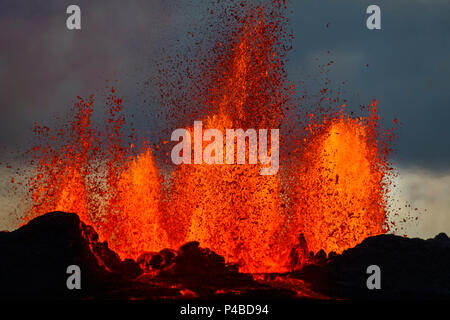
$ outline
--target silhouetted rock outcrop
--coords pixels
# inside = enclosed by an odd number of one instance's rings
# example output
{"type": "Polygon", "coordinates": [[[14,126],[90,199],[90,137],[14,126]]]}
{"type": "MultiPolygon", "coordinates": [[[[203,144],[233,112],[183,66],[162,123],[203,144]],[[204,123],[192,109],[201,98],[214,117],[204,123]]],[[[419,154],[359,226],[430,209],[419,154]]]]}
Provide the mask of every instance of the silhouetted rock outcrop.
{"type": "Polygon", "coordinates": [[[294,271],[301,270],[304,265],[308,263],[309,263],[309,251],[307,243],[303,233],[301,233],[298,238],[298,242],[291,250],[289,257],[289,269],[291,272],[294,271]]]}
{"type": "Polygon", "coordinates": [[[340,255],[333,255],[324,266],[311,265],[306,267],[295,276],[314,284],[314,288],[331,296],[343,298],[386,298],[390,299],[405,298],[429,298],[450,297],[450,239],[442,232],[433,239],[424,240],[420,239],[412,239],[391,235],[381,235],[368,238],[353,248],[346,250],[340,255]],[[378,265],[381,271],[381,289],[368,290],[366,283],[369,276],[366,272],[369,265],[378,265]]]}
{"type": "Polygon", "coordinates": [[[146,252],[141,254],[137,260],[137,262],[143,270],[149,271],[150,270],[156,270],[165,268],[169,266],[173,263],[177,253],[175,250],[165,248],[159,252],[146,252]]]}
{"type": "Polygon", "coordinates": [[[59,212],[52,212],[36,218],[17,230],[10,232],[0,232],[0,296],[11,298],[15,296],[31,296],[41,298],[51,297],[60,298],[72,298],[86,297],[116,287],[128,279],[137,276],[142,272],[137,264],[131,260],[121,261],[117,254],[110,250],[106,242],[99,242],[97,233],[90,227],[81,222],[76,214],[59,212]],[[66,281],[69,276],[66,272],[68,265],[78,265],[81,270],[81,290],[69,290],[66,285],[66,281]]]}
{"type": "Polygon", "coordinates": [[[226,264],[224,258],[208,249],[200,248],[197,242],[186,243],[177,251],[165,248],[158,253],[148,253],[141,256],[139,261],[149,273],[143,275],[138,263],[130,259],[121,260],[119,256],[108,248],[107,242],[100,242],[98,235],[91,226],[87,226],[73,213],[54,212],[37,217],[22,227],[12,232],[0,232],[0,298],[17,299],[29,298],[38,299],[77,299],[81,298],[122,299],[147,299],[191,297],[212,297],[218,294],[232,296],[239,292],[240,296],[283,295],[294,295],[289,290],[272,288],[255,282],[250,275],[240,274],[235,266],[226,264]],[[81,290],[68,290],[66,283],[68,278],[67,269],[69,265],[78,265],[81,271],[81,290]]]}
{"type": "MultiPolygon", "coordinates": [[[[313,264],[316,265],[322,265],[326,263],[328,259],[326,252],[322,249],[315,253],[313,251],[309,251],[307,242],[302,232],[298,238],[298,242],[291,250],[289,257],[289,272],[295,272],[300,270],[306,266],[313,264]]],[[[336,255],[333,251],[329,255],[334,256],[336,255]]]]}
{"type": "Polygon", "coordinates": [[[208,248],[201,248],[196,240],[185,244],[180,247],[171,265],[166,268],[162,269],[159,276],[166,279],[168,278],[177,279],[185,283],[204,285],[228,286],[245,284],[253,281],[252,277],[248,275],[239,273],[237,267],[232,264],[226,264],[224,258],[208,248]]]}
{"type": "Polygon", "coordinates": [[[84,298],[145,299],[193,297],[206,298],[210,297],[289,299],[297,297],[374,298],[450,298],[450,276],[448,272],[450,261],[450,239],[444,234],[440,234],[433,239],[425,240],[404,238],[392,235],[382,235],[368,238],[355,247],[344,251],[341,255],[333,254],[326,255],[324,251],[313,254],[309,252],[305,240],[300,236],[298,246],[292,251],[291,260],[294,270],[301,265],[301,270],[287,274],[251,275],[239,273],[236,265],[227,264],[222,256],[207,248],[201,248],[198,242],[190,242],[181,246],[178,251],[166,249],[156,253],[145,253],[136,261],[129,259],[122,261],[116,253],[109,249],[107,242],[100,242],[94,229],[81,222],[76,214],[54,212],[36,218],[14,232],[0,232],[0,298],[55,298],[59,299],[84,298]],[[381,290],[369,290],[365,284],[369,275],[366,271],[369,265],[378,265],[381,270],[381,290]],[[66,272],[69,265],[78,265],[81,270],[81,290],[69,290],[65,284],[69,276],[66,272]],[[298,259],[307,256],[305,262],[298,259]],[[148,272],[143,274],[140,266],[148,272]]]}
{"type": "Polygon", "coordinates": [[[82,231],[82,235],[88,240],[92,253],[97,257],[100,264],[110,271],[116,272],[127,278],[134,278],[138,276],[143,272],[138,263],[131,259],[126,259],[122,261],[117,253],[109,249],[107,242],[99,242],[99,238],[96,232],[92,226],[88,226],[81,222],[80,227],[82,231]]]}

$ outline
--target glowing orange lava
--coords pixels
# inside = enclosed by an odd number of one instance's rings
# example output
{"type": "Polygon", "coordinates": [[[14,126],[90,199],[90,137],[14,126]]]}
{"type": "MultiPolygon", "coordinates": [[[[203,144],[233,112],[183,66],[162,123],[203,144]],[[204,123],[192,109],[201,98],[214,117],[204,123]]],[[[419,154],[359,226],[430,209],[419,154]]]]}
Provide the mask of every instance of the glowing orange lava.
{"type": "Polygon", "coordinates": [[[37,174],[30,178],[29,184],[33,205],[24,220],[52,211],[76,212],[81,220],[94,226],[103,240],[108,240],[109,246],[123,257],[137,258],[139,254],[145,251],[158,251],[169,246],[165,230],[160,227],[160,195],[161,181],[150,148],[145,148],[136,158],[132,154],[133,143],[124,143],[122,129],[125,122],[121,114],[122,100],[113,95],[114,89],[112,93],[107,99],[107,113],[106,128],[102,130],[96,129],[93,125],[91,118],[94,102],[93,95],[87,102],[80,98],[73,110],[75,116],[64,129],[60,129],[56,135],[50,137],[50,129],[36,125],[35,131],[43,143],[33,149],[37,168],[37,174]]]}
{"type": "MultiPolygon", "coordinates": [[[[202,246],[211,248],[230,262],[239,263],[242,271],[253,272],[265,272],[279,270],[280,262],[280,251],[278,247],[280,237],[279,233],[285,222],[286,217],[280,206],[282,202],[279,196],[280,182],[278,175],[266,176],[260,175],[260,167],[255,165],[200,164],[202,165],[181,165],[174,173],[174,185],[171,191],[170,214],[174,220],[173,225],[182,216],[181,225],[186,226],[181,237],[183,241],[199,241],[202,246]]],[[[223,116],[215,116],[208,119],[208,127],[216,128],[224,132],[233,122],[223,116]]],[[[226,152],[221,155],[225,162],[226,152]]]]}
{"type": "MultiPolygon", "coordinates": [[[[32,206],[25,220],[55,210],[76,212],[82,220],[94,227],[102,238],[123,258],[136,258],[145,251],[158,251],[166,247],[176,248],[185,242],[194,240],[224,256],[226,261],[239,264],[242,272],[278,272],[287,270],[289,253],[300,233],[304,234],[309,249],[340,252],[358,243],[368,236],[385,232],[386,157],[378,135],[376,101],[372,104],[369,117],[352,118],[343,111],[332,116],[323,115],[320,122],[311,117],[307,139],[298,141],[301,153],[285,152],[280,160],[281,172],[272,176],[260,175],[260,165],[218,164],[179,165],[164,179],[154,161],[154,151],[148,145],[136,151],[134,132],[129,140],[124,132],[125,121],[121,101],[112,89],[106,104],[106,121],[102,129],[93,125],[94,96],[86,101],[80,98],[72,111],[73,116],[66,126],[55,133],[47,128],[36,125],[35,132],[41,140],[38,146],[33,149],[36,172],[29,182],[32,206]]],[[[266,129],[281,128],[285,122],[296,125],[295,120],[288,119],[294,88],[287,80],[285,66],[288,47],[284,1],[275,1],[266,7],[237,5],[234,12],[244,11],[231,22],[226,42],[217,42],[213,55],[204,61],[196,60],[192,69],[203,70],[194,79],[192,87],[183,89],[207,110],[201,119],[205,129],[214,128],[225,134],[225,129],[266,129]]],[[[189,115],[194,106],[173,105],[175,115],[189,115]]],[[[281,136],[281,140],[300,139],[295,136],[281,136]]],[[[182,122],[181,126],[188,127],[191,123],[182,122]]]]}
{"type": "MultiPolygon", "coordinates": [[[[287,248],[281,245],[284,225],[287,217],[282,207],[283,201],[280,197],[281,182],[279,176],[260,176],[260,165],[182,165],[174,171],[173,189],[171,190],[170,215],[173,219],[173,224],[181,223],[184,227],[176,232],[183,235],[180,240],[195,240],[224,256],[227,261],[240,264],[242,271],[253,272],[279,271],[287,248]]],[[[279,37],[277,27],[262,8],[256,7],[249,12],[242,26],[229,40],[229,49],[214,61],[210,61],[214,74],[204,95],[207,105],[217,105],[217,114],[210,115],[206,120],[205,129],[211,128],[220,129],[225,136],[225,128],[277,128],[282,118],[282,107],[286,92],[282,89],[285,84],[281,74],[283,67],[279,55],[279,37]]],[[[221,157],[226,158],[225,152],[221,157]]]]}
{"type": "Polygon", "coordinates": [[[353,119],[344,114],[326,122],[312,140],[307,144],[300,159],[295,190],[296,198],[294,209],[296,234],[303,233],[309,248],[315,252],[324,249],[327,253],[333,251],[338,253],[359,243],[366,237],[384,233],[384,224],[386,216],[384,196],[386,192],[383,180],[385,176],[386,169],[385,164],[376,141],[373,136],[375,128],[374,118],[364,119],[353,119]]]}

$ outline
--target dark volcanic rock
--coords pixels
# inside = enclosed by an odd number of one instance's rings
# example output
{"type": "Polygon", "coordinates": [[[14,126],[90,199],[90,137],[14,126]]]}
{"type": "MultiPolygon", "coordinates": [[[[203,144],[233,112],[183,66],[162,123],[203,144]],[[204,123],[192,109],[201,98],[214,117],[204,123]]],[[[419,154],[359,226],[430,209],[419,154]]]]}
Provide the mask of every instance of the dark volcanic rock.
{"type": "Polygon", "coordinates": [[[332,296],[344,298],[385,298],[389,299],[408,298],[450,298],[450,276],[449,272],[450,260],[450,239],[444,234],[440,234],[433,239],[426,240],[405,238],[392,235],[381,235],[365,239],[362,243],[351,249],[344,251],[341,255],[331,256],[329,262],[322,266],[308,266],[295,276],[314,284],[314,288],[332,296]],[[381,270],[381,290],[368,290],[366,284],[367,279],[370,275],[366,273],[367,267],[371,265],[378,265],[381,270]]]}
{"type": "Polygon", "coordinates": [[[159,254],[153,255],[149,262],[149,266],[153,269],[161,269],[162,266],[164,261],[163,257],[158,253],[159,254]]]}
{"type": "Polygon", "coordinates": [[[290,253],[289,258],[289,269],[290,271],[294,271],[301,270],[303,266],[309,263],[309,251],[307,243],[303,233],[301,233],[298,238],[298,242],[296,246],[293,247],[290,253]]]}
{"type": "Polygon", "coordinates": [[[169,249],[164,249],[159,252],[146,252],[141,254],[137,260],[137,262],[143,270],[148,271],[152,269],[155,270],[162,269],[168,267],[173,264],[175,258],[177,254],[175,250],[169,249]]]}
{"type": "Polygon", "coordinates": [[[11,298],[18,297],[53,298],[76,298],[87,297],[120,285],[127,278],[137,276],[142,272],[134,261],[122,261],[115,253],[108,249],[106,242],[102,243],[98,242],[98,236],[94,230],[80,221],[76,214],[57,212],[53,212],[33,219],[26,225],[12,232],[6,232],[0,233],[0,296],[11,298]],[[81,290],[67,290],[66,281],[69,276],[66,272],[68,265],[78,265],[81,270],[81,290]]]}
{"type": "Polygon", "coordinates": [[[92,253],[97,257],[100,264],[110,271],[119,272],[122,276],[130,278],[134,278],[138,276],[143,272],[138,263],[131,259],[126,259],[122,261],[117,253],[109,249],[107,242],[98,242],[98,235],[95,231],[93,227],[88,226],[81,222],[80,227],[82,231],[82,235],[88,240],[92,253]]]}
{"type": "MultiPolygon", "coordinates": [[[[159,253],[155,252],[144,252],[138,257],[137,262],[141,268],[142,269],[145,271],[150,271],[148,270],[152,269],[151,262],[152,258],[155,256],[159,255],[159,253]]],[[[162,260],[161,256],[160,259],[162,260]]]]}
{"type": "Polygon", "coordinates": [[[162,269],[159,276],[164,279],[177,279],[182,282],[197,285],[195,286],[210,285],[221,287],[225,286],[229,287],[234,285],[239,286],[253,281],[252,276],[239,273],[235,265],[225,263],[225,259],[208,248],[200,248],[198,242],[194,241],[185,244],[181,246],[172,264],[168,268],[162,269]]]}
{"type": "Polygon", "coordinates": [[[157,269],[143,275],[138,263],[130,259],[122,261],[116,253],[109,249],[107,242],[100,242],[97,234],[93,228],[81,222],[75,213],[52,212],[33,219],[26,225],[12,232],[0,232],[0,299],[90,299],[94,298],[107,299],[148,299],[189,297],[189,291],[195,296],[203,298],[220,296],[259,297],[266,295],[273,297],[294,297],[296,292],[281,288],[274,288],[257,282],[249,275],[239,273],[236,266],[226,264],[224,258],[209,249],[199,247],[197,242],[186,243],[177,251],[165,249],[157,253],[148,253],[141,256],[139,262],[143,269],[157,269]],[[78,265],[81,271],[81,290],[69,290],[66,283],[69,276],[66,269],[71,265],[78,265]]]}
{"type": "Polygon", "coordinates": [[[313,260],[315,264],[321,265],[327,262],[327,256],[324,250],[322,248],[321,250],[317,252],[314,256],[313,260]]]}
{"type": "MultiPolygon", "coordinates": [[[[313,264],[316,265],[321,265],[325,264],[328,260],[327,255],[323,249],[319,250],[316,254],[308,249],[308,245],[304,236],[301,232],[298,238],[298,242],[291,250],[289,257],[289,268],[290,272],[295,272],[300,270],[306,266],[313,264]]],[[[332,256],[336,253],[332,252],[330,253],[332,256]]]]}
{"type": "Polygon", "coordinates": [[[227,273],[228,270],[226,266],[224,258],[207,248],[200,248],[198,242],[194,241],[185,244],[180,247],[178,254],[175,259],[173,268],[172,269],[174,273],[183,276],[197,275],[198,274],[202,275],[209,274],[220,274],[227,273]]]}
{"type": "Polygon", "coordinates": [[[134,260],[130,259],[126,259],[122,261],[121,261],[116,270],[114,270],[123,276],[127,278],[131,278],[132,279],[137,277],[143,273],[142,269],[140,267],[134,260]]]}
{"type": "Polygon", "coordinates": [[[174,263],[177,253],[175,250],[169,249],[164,249],[160,251],[159,254],[162,258],[162,262],[160,266],[162,268],[168,267],[174,263]]]}
{"type": "Polygon", "coordinates": [[[0,299],[49,299],[89,299],[93,298],[108,299],[156,299],[164,297],[178,298],[183,297],[189,288],[195,289],[195,296],[204,297],[213,297],[217,293],[234,295],[235,288],[246,288],[240,293],[252,296],[267,293],[292,296],[293,292],[282,289],[272,289],[265,285],[261,285],[254,281],[251,276],[238,273],[236,267],[225,263],[224,258],[208,249],[201,248],[194,242],[182,246],[178,252],[168,249],[141,256],[139,262],[145,267],[159,268],[158,272],[140,276],[142,271],[138,263],[130,259],[122,261],[116,253],[109,249],[106,242],[99,242],[98,236],[93,228],[82,223],[75,213],[52,212],[34,219],[14,232],[0,232],[0,299]],[[81,290],[69,290],[66,283],[69,276],[66,269],[71,265],[78,265],[81,271],[81,290]]]}
{"type": "Polygon", "coordinates": [[[308,247],[300,237],[299,244],[291,253],[292,269],[302,266],[302,270],[283,275],[274,275],[272,280],[239,273],[236,265],[227,264],[222,256],[209,249],[200,247],[198,242],[185,243],[178,251],[165,249],[157,253],[146,253],[139,258],[139,264],[130,259],[122,261],[116,253],[109,249],[107,242],[100,242],[94,229],[81,222],[76,214],[56,212],[38,217],[14,232],[0,232],[0,298],[109,298],[118,299],[171,297],[180,298],[190,292],[199,297],[279,298],[286,299],[298,297],[304,292],[319,292],[329,297],[344,298],[450,298],[450,276],[448,272],[450,261],[450,239],[443,233],[430,240],[411,239],[390,235],[382,235],[368,238],[354,248],[344,251],[341,255],[320,253],[308,255],[305,261],[298,259],[307,255],[308,247]],[[65,272],[70,265],[78,265],[81,270],[81,290],[68,290],[66,284],[69,275],[65,272]],[[381,270],[381,290],[368,290],[366,284],[369,275],[365,272],[370,265],[378,265],[381,270]],[[142,271],[139,265],[152,271],[141,276],[142,271]]]}

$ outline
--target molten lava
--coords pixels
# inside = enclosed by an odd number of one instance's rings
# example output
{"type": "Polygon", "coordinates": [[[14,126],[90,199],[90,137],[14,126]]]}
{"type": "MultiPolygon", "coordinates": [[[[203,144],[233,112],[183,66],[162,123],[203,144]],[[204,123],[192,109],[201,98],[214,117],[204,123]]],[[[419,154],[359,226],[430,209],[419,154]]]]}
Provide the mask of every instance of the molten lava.
{"type": "Polygon", "coordinates": [[[366,237],[384,233],[384,225],[386,216],[384,195],[386,191],[383,182],[386,170],[383,160],[380,156],[378,145],[371,135],[374,123],[356,119],[343,115],[326,122],[316,136],[307,144],[301,157],[297,175],[298,179],[297,183],[294,210],[296,234],[303,232],[309,248],[315,252],[323,249],[327,252],[333,251],[338,253],[359,243],[366,237]]]}
{"type": "MultiPolygon", "coordinates": [[[[281,246],[282,231],[287,217],[281,206],[283,201],[280,197],[281,182],[279,176],[260,176],[258,165],[203,165],[182,165],[174,171],[173,188],[170,192],[170,216],[173,220],[172,225],[180,225],[175,233],[180,236],[179,241],[196,240],[203,246],[209,247],[225,257],[227,261],[238,263],[243,271],[254,272],[264,272],[280,270],[281,256],[288,249],[281,246]]],[[[281,108],[286,94],[283,89],[284,83],[282,62],[277,54],[279,48],[277,43],[279,31],[262,8],[258,7],[249,13],[243,24],[229,41],[227,50],[215,60],[210,61],[213,72],[207,89],[204,93],[205,104],[218,106],[217,113],[207,117],[205,128],[220,129],[224,135],[227,128],[269,128],[278,127],[282,116],[281,108]]],[[[225,151],[222,157],[226,158],[225,151]]]]}
{"type": "MultiPolygon", "coordinates": [[[[186,226],[184,230],[176,230],[182,234],[181,241],[199,241],[202,246],[210,247],[228,261],[238,263],[243,271],[254,272],[264,272],[278,270],[279,266],[277,246],[286,217],[281,209],[280,188],[280,181],[278,176],[262,176],[258,165],[240,165],[202,164],[200,165],[181,165],[174,173],[174,179],[170,202],[170,215],[174,220],[172,224],[178,224],[181,217],[181,225],[186,226]]],[[[209,118],[207,125],[225,132],[226,127],[232,125],[232,121],[224,117],[214,116],[209,118]]],[[[221,156],[225,161],[226,151],[221,156]]]]}
{"type": "Polygon", "coordinates": [[[122,128],[125,123],[122,113],[122,100],[113,95],[113,88],[111,94],[107,99],[107,118],[104,130],[95,129],[91,119],[94,103],[93,95],[87,102],[80,98],[73,108],[74,118],[70,120],[67,127],[60,129],[56,135],[50,137],[50,129],[36,125],[35,131],[42,144],[33,148],[34,159],[37,163],[37,174],[30,178],[29,184],[33,205],[24,221],[51,211],[76,212],[85,223],[94,225],[103,240],[108,240],[110,247],[124,257],[137,258],[139,254],[145,251],[158,251],[168,246],[167,234],[160,226],[160,195],[161,181],[150,149],[146,148],[136,158],[132,154],[133,143],[124,144],[122,128]]]}
{"type": "MultiPolygon", "coordinates": [[[[136,151],[134,131],[129,140],[124,138],[125,119],[122,111],[122,100],[116,97],[113,89],[107,100],[105,125],[101,129],[93,125],[94,96],[87,101],[80,98],[73,110],[73,117],[66,127],[53,134],[50,129],[36,125],[36,131],[41,143],[33,149],[37,173],[28,181],[33,205],[26,219],[55,210],[76,212],[83,221],[94,226],[103,240],[122,257],[135,258],[144,251],[157,251],[169,247],[176,248],[184,242],[194,240],[224,256],[227,262],[239,263],[241,271],[254,272],[287,271],[290,249],[297,244],[299,234],[303,232],[308,249],[340,252],[358,243],[366,237],[384,232],[387,161],[379,142],[376,107],[374,102],[370,117],[354,119],[343,112],[316,122],[312,118],[307,139],[299,141],[301,153],[290,152],[282,155],[281,172],[272,176],[260,175],[260,165],[183,164],[175,168],[169,176],[163,179],[153,157],[154,151],[148,146],[136,151]]],[[[238,12],[227,26],[232,29],[205,60],[195,59],[192,68],[202,70],[192,78],[192,85],[181,89],[204,109],[202,120],[206,128],[216,128],[224,134],[227,128],[257,129],[281,128],[284,122],[296,123],[284,116],[292,111],[293,85],[288,83],[285,66],[290,37],[286,32],[285,4],[279,0],[267,6],[237,5],[231,12],[238,12]]],[[[194,114],[194,106],[172,105],[173,116],[194,114]]],[[[298,139],[287,134],[282,140],[298,139]]],[[[166,73],[169,86],[176,87],[166,73]]]]}

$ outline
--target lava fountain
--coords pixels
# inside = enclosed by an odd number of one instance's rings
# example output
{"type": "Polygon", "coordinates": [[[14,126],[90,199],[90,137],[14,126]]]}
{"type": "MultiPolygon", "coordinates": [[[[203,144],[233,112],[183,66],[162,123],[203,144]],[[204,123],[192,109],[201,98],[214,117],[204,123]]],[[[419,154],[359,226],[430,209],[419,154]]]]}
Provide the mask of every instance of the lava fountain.
{"type": "Polygon", "coordinates": [[[53,211],[77,212],[83,222],[95,226],[103,240],[107,240],[111,248],[124,257],[137,258],[139,254],[145,251],[158,251],[168,246],[167,236],[160,226],[159,206],[161,181],[150,150],[147,146],[137,157],[133,155],[133,135],[129,136],[131,141],[124,141],[123,127],[125,122],[122,112],[122,100],[114,95],[115,91],[113,87],[106,101],[106,121],[102,128],[95,127],[92,118],[95,100],[93,95],[87,102],[81,97],[72,110],[73,117],[64,126],[53,134],[49,128],[36,125],[35,130],[39,144],[32,149],[33,161],[36,167],[36,173],[27,181],[33,205],[25,217],[25,222],[34,217],[53,211]]]}
{"type": "MultiPolygon", "coordinates": [[[[310,125],[299,130],[311,132],[303,139],[285,132],[281,144],[293,140],[301,146],[300,151],[281,154],[280,172],[272,176],[260,175],[261,164],[183,164],[175,167],[169,177],[163,177],[154,161],[154,150],[148,145],[137,151],[135,129],[130,136],[124,133],[125,122],[122,101],[112,88],[106,104],[106,120],[101,128],[95,126],[92,116],[95,100],[92,95],[88,100],[79,99],[72,111],[72,117],[61,130],[54,131],[36,124],[35,130],[40,143],[32,150],[36,171],[28,183],[32,205],[24,220],[55,210],[76,212],[83,221],[94,226],[103,240],[123,258],[136,258],[145,251],[157,251],[169,247],[176,248],[185,242],[194,240],[224,256],[227,262],[237,263],[243,272],[278,272],[287,270],[290,249],[296,244],[298,234],[303,233],[309,248],[315,252],[320,250],[340,252],[358,243],[368,236],[385,232],[387,153],[379,136],[378,115],[374,101],[368,117],[353,118],[342,111],[333,114],[323,115],[320,122],[310,117],[310,125]]],[[[193,117],[203,121],[205,129],[213,128],[225,133],[226,128],[265,129],[281,128],[286,121],[301,126],[285,116],[294,108],[294,86],[287,81],[285,65],[291,37],[286,31],[285,4],[281,1],[274,1],[269,6],[234,5],[225,41],[218,41],[206,59],[194,59],[189,69],[175,71],[191,78],[191,85],[181,88],[191,104],[179,104],[166,91],[160,94],[174,104],[169,107],[175,116],[182,115],[182,125],[192,132],[186,121],[193,117]],[[190,70],[200,70],[194,75],[190,70]]],[[[167,87],[176,87],[166,69],[164,75],[167,87]]],[[[223,152],[214,156],[225,159],[227,155],[223,152]]]]}
{"type": "Polygon", "coordinates": [[[295,189],[294,222],[293,226],[297,230],[294,234],[303,233],[309,248],[315,252],[323,249],[328,253],[332,251],[340,253],[345,249],[355,246],[367,237],[377,235],[386,232],[386,209],[385,194],[387,190],[385,183],[387,169],[385,157],[381,151],[376,135],[377,129],[376,100],[372,105],[372,115],[367,118],[353,119],[347,115],[343,114],[327,120],[318,129],[314,136],[304,148],[297,169],[297,176],[295,189]]]}
{"type": "MultiPolygon", "coordinates": [[[[259,165],[239,165],[201,164],[199,165],[182,165],[174,171],[173,188],[170,192],[170,211],[169,216],[173,217],[173,225],[183,226],[175,232],[181,236],[179,240],[198,240],[202,246],[210,247],[230,262],[238,263],[243,271],[254,272],[266,272],[280,269],[280,256],[287,254],[281,245],[281,235],[286,219],[286,214],[281,208],[283,201],[280,197],[281,182],[279,176],[261,176],[259,165]]],[[[286,94],[283,89],[283,68],[277,44],[281,30],[261,7],[257,7],[250,11],[240,28],[232,35],[224,52],[209,63],[212,74],[202,76],[210,80],[208,86],[202,95],[205,105],[217,106],[217,110],[207,117],[205,129],[212,128],[220,130],[225,135],[226,128],[271,128],[279,126],[282,115],[281,108],[286,94]]],[[[224,159],[228,156],[225,152],[218,156],[224,159]]]]}

